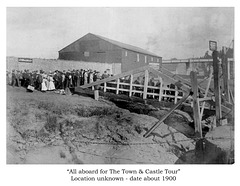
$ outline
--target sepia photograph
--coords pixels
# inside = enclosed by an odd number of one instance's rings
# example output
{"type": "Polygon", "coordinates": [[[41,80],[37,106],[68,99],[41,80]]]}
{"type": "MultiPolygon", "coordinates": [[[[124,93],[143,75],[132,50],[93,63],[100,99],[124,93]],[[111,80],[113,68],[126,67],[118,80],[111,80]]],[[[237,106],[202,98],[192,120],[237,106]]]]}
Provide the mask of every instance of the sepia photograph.
{"type": "Polygon", "coordinates": [[[234,7],[46,7],[6,7],[6,160],[6,164],[134,164],[160,165],[165,164],[227,164],[231,165],[235,163],[235,104],[235,72],[234,7]]]}

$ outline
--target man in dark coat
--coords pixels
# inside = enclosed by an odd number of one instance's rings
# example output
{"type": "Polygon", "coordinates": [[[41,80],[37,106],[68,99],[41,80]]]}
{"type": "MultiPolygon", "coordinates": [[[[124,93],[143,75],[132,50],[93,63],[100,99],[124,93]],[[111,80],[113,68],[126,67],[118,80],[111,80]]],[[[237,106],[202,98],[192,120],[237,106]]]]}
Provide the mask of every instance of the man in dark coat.
{"type": "Polygon", "coordinates": [[[17,83],[16,74],[15,70],[12,70],[12,81],[11,85],[14,87],[15,87],[17,83]]]}
{"type": "Polygon", "coordinates": [[[58,73],[57,69],[54,73],[53,77],[54,83],[55,88],[58,89],[59,87],[58,73]]]}

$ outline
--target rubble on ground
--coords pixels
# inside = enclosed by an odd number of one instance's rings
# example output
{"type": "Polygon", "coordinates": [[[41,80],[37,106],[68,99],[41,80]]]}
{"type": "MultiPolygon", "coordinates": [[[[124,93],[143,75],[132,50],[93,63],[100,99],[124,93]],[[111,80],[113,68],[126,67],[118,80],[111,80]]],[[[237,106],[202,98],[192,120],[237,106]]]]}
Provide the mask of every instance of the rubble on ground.
{"type": "MultiPolygon", "coordinates": [[[[133,113],[125,109],[121,109],[109,101],[96,101],[91,98],[82,97],[73,95],[64,97],[60,95],[47,93],[43,95],[40,91],[30,95],[25,92],[8,90],[7,114],[8,118],[7,124],[8,128],[7,132],[8,136],[7,143],[7,163],[14,164],[35,164],[39,163],[66,164],[82,164],[80,163],[89,164],[142,164],[173,164],[186,152],[195,148],[195,141],[187,137],[179,131],[170,126],[163,123],[147,138],[143,137],[144,133],[159,120],[155,117],[142,114],[133,113]]],[[[182,117],[181,124],[189,119],[180,114],[175,114],[170,120],[180,121],[182,117]]],[[[157,113],[159,111],[153,111],[152,115],[157,113]]]]}

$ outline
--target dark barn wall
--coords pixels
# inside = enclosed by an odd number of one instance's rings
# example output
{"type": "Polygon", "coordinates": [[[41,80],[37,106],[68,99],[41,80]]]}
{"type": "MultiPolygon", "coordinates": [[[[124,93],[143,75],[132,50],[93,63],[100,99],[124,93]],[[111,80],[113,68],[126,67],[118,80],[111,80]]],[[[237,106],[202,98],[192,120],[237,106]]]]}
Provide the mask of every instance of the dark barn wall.
{"type": "MultiPolygon", "coordinates": [[[[123,49],[122,52],[122,72],[128,71],[139,67],[148,65],[149,64],[147,60],[147,64],[146,62],[145,64],[145,56],[146,55],[135,52],[123,49]],[[137,61],[137,54],[139,54],[139,61],[137,61]],[[126,57],[126,53],[127,51],[127,55],[126,57]]],[[[150,59],[146,59],[148,60],[149,60],[150,59]]]]}
{"type": "Polygon", "coordinates": [[[122,72],[123,72],[137,68],[143,66],[149,65],[149,63],[153,62],[157,63],[157,62],[159,63],[161,59],[161,57],[150,56],[150,55],[139,53],[133,51],[125,50],[127,49],[122,49],[122,72]],[[139,61],[137,61],[137,54],[139,54],[139,61]],[[146,62],[145,59],[145,55],[146,57],[146,62]],[[126,57],[126,53],[127,51],[127,55],[126,57]]]}
{"type": "Polygon", "coordinates": [[[77,41],[71,44],[60,51],[59,52],[59,59],[68,60],[72,60],[83,61],[91,62],[112,63],[121,63],[121,56],[122,52],[121,48],[103,40],[90,34],[85,36],[77,41]],[[89,56],[86,55],[86,53],[89,53],[89,56]]]}

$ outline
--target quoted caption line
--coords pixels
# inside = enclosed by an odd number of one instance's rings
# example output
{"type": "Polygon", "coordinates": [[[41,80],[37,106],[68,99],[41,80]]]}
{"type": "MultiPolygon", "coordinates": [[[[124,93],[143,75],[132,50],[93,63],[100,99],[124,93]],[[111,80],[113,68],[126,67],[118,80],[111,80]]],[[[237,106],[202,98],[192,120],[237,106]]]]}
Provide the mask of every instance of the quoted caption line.
{"type": "Polygon", "coordinates": [[[171,182],[177,181],[177,177],[180,173],[180,169],[158,169],[154,170],[150,169],[135,169],[131,170],[125,169],[97,169],[93,170],[81,169],[67,169],[67,171],[70,176],[70,181],[74,182],[81,181],[79,182],[96,181],[134,181],[144,181],[148,182],[155,181],[167,181],[171,182]]]}

